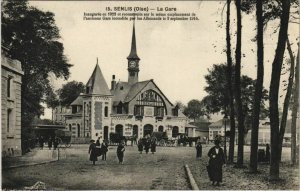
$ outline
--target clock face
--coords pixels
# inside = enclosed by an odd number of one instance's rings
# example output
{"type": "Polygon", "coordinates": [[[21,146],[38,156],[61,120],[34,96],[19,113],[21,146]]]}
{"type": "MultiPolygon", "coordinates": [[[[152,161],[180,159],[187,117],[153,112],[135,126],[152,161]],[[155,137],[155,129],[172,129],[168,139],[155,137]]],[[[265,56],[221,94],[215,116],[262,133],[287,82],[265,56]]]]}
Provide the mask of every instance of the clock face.
{"type": "Polygon", "coordinates": [[[136,62],[132,61],[130,62],[129,63],[129,67],[132,68],[136,66],[136,62]]]}

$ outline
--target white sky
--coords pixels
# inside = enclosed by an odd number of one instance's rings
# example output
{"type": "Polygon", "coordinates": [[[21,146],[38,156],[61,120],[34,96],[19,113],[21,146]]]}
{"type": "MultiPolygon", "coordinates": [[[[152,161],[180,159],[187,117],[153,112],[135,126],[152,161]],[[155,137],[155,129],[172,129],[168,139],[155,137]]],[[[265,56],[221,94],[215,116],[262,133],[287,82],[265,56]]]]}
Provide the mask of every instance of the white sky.
{"type": "MultiPolygon", "coordinates": [[[[127,68],[127,57],[130,51],[132,28],[132,21],[83,21],[83,12],[104,12],[105,6],[148,6],[152,8],[169,6],[177,8],[177,12],[194,12],[198,17],[199,21],[136,21],[136,29],[137,51],[140,58],[140,66],[139,81],[152,79],[172,102],[179,100],[185,104],[192,99],[202,99],[206,94],[204,90],[206,83],[204,77],[213,64],[226,63],[226,53],[221,51],[226,47],[225,30],[226,8],[223,17],[223,27],[219,28],[221,21],[221,11],[224,5],[224,1],[198,1],[172,2],[168,1],[162,2],[148,2],[94,1],[89,2],[77,1],[30,1],[30,4],[45,11],[50,11],[54,13],[57,26],[59,27],[65,49],[65,54],[73,66],[70,71],[71,75],[68,81],[75,80],[86,84],[96,64],[96,56],[99,60],[99,65],[110,88],[111,75],[115,74],[117,80],[126,81],[128,77],[127,68]]],[[[256,42],[251,41],[255,35],[255,12],[251,15],[243,15],[242,52],[246,56],[242,58],[242,73],[256,79],[256,42]]],[[[271,74],[271,66],[275,51],[278,34],[272,34],[274,23],[270,23],[265,34],[265,66],[264,87],[269,90],[271,74]]],[[[290,41],[294,42],[299,32],[298,25],[291,24],[289,29],[290,41]]],[[[52,79],[56,88],[60,88],[65,81],[52,79]]],[[[235,17],[235,9],[232,5],[232,22],[235,17]]],[[[235,34],[235,23],[232,23],[231,33],[235,34]]],[[[235,37],[232,37],[232,47],[235,47],[235,37]]],[[[51,114],[46,113],[46,118],[51,118],[51,114]]],[[[296,47],[294,43],[294,52],[296,47]]]]}

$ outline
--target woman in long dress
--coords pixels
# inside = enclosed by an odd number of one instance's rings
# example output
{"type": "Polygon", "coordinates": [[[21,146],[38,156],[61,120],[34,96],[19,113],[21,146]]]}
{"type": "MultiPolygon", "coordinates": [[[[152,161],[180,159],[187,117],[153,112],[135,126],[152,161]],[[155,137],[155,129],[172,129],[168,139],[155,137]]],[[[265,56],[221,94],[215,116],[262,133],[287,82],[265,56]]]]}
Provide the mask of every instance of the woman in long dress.
{"type": "Polygon", "coordinates": [[[212,185],[214,185],[219,186],[222,181],[222,167],[225,163],[225,158],[224,154],[223,149],[219,146],[220,142],[219,140],[215,140],[215,146],[210,149],[208,153],[209,160],[209,164],[207,167],[208,172],[210,180],[212,181],[212,185]]]}
{"type": "Polygon", "coordinates": [[[125,152],[125,148],[124,144],[125,146],[124,142],[120,142],[117,148],[117,155],[119,162],[119,164],[123,164],[124,152],[125,152]]]}
{"type": "Polygon", "coordinates": [[[91,140],[90,143],[92,144],[90,144],[88,153],[90,154],[90,161],[94,162],[93,163],[93,165],[95,165],[95,161],[97,161],[97,156],[96,145],[94,140],[91,140]]]}

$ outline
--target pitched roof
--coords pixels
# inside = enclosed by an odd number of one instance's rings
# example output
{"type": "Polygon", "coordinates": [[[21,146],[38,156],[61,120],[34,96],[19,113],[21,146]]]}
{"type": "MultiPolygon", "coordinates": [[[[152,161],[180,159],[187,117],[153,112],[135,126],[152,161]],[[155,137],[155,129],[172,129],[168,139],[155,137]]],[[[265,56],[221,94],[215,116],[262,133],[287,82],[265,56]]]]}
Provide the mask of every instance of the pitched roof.
{"type": "Polygon", "coordinates": [[[89,89],[89,90],[88,94],[92,94],[107,95],[111,95],[111,93],[105,80],[101,70],[98,64],[98,60],[97,59],[97,63],[93,72],[91,76],[86,85],[89,89]]]}
{"type": "Polygon", "coordinates": [[[132,100],[150,81],[151,80],[147,80],[147,81],[138,82],[132,85],[127,82],[123,82],[119,81],[116,85],[115,89],[110,92],[114,95],[113,100],[112,100],[114,105],[119,104],[119,102],[128,102],[132,100]]]}
{"type": "Polygon", "coordinates": [[[209,125],[209,127],[222,127],[224,123],[223,120],[224,119],[221,119],[217,121],[212,123],[212,124],[209,125]]]}
{"type": "Polygon", "coordinates": [[[79,95],[70,105],[82,105],[83,104],[83,100],[82,96],[79,95]]]}

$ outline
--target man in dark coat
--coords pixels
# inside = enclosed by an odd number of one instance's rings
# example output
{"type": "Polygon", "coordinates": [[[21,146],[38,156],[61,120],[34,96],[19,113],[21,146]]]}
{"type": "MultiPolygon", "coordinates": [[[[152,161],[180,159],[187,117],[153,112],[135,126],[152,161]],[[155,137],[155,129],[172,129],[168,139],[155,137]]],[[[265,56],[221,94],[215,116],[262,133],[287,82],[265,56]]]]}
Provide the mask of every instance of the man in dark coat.
{"type": "Polygon", "coordinates": [[[44,140],[43,136],[40,136],[39,139],[39,145],[42,150],[44,145],[44,140]]]}
{"type": "Polygon", "coordinates": [[[156,141],[154,138],[151,142],[151,151],[153,155],[155,151],[156,153],[156,141]]]}
{"type": "Polygon", "coordinates": [[[50,151],[52,148],[52,139],[53,138],[49,137],[48,142],[48,147],[50,151]]]}
{"type": "Polygon", "coordinates": [[[117,155],[119,162],[119,164],[123,164],[124,153],[125,151],[125,146],[123,145],[125,145],[123,141],[121,142],[120,142],[117,148],[117,155]]]}
{"type": "Polygon", "coordinates": [[[143,148],[143,143],[141,139],[139,139],[138,142],[138,150],[140,153],[141,154],[142,154],[143,148]]]}
{"type": "Polygon", "coordinates": [[[266,152],[265,161],[268,163],[270,163],[270,148],[269,144],[266,144],[266,152]]]}
{"type": "Polygon", "coordinates": [[[92,144],[90,144],[88,153],[90,154],[90,161],[94,162],[93,163],[93,165],[95,165],[95,161],[97,161],[96,145],[94,140],[91,140],[90,143],[92,144]]]}
{"type": "Polygon", "coordinates": [[[196,153],[196,158],[201,158],[202,156],[202,146],[200,141],[198,142],[197,143],[196,147],[197,155],[196,153]]]}
{"type": "Polygon", "coordinates": [[[207,167],[208,172],[210,180],[212,181],[212,185],[214,185],[216,181],[216,187],[217,186],[219,186],[222,181],[222,167],[225,163],[225,158],[224,154],[223,149],[219,146],[220,142],[219,140],[215,140],[215,146],[210,149],[208,153],[209,160],[209,164],[207,167]]]}
{"type": "Polygon", "coordinates": [[[145,148],[146,154],[148,154],[150,147],[150,141],[148,138],[145,143],[145,148]]]}
{"type": "Polygon", "coordinates": [[[104,139],[103,142],[101,145],[102,160],[105,160],[106,162],[106,155],[108,151],[108,145],[106,141],[104,139]]]}
{"type": "Polygon", "coordinates": [[[60,142],[59,138],[56,136],[55,137],[53,142],[54,148],[55,151],[58,146],[60,142]]]}

